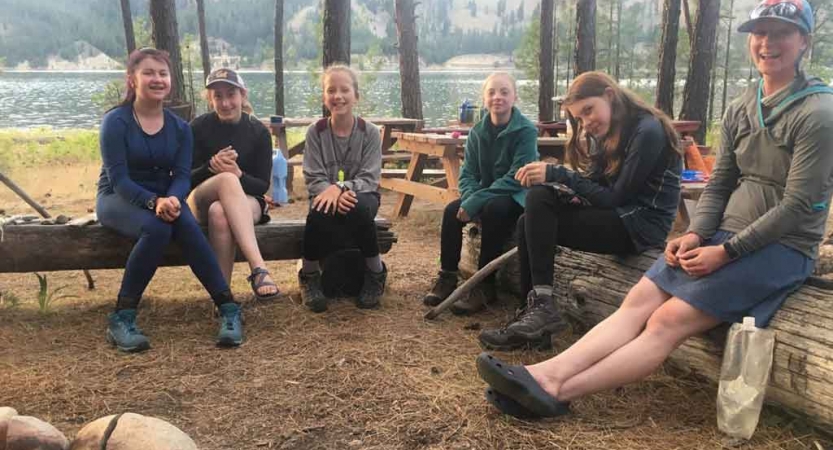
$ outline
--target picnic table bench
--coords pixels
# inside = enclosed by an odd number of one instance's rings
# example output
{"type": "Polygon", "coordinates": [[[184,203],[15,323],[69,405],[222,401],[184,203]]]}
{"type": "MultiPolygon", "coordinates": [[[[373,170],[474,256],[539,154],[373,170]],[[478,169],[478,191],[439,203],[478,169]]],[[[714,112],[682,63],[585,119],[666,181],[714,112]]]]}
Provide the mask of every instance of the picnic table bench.
{"type": "MultiPolygon", "coordinates": [[[[403,217],[407,216],[414,197],[425,199],[437,203],[447,204],[459,197],[458,185],[462,148],[466,141],[466,136],[455,137],[447,135],[427,133],[414,133],[394,132],[393,137],[398,139],[400,150],[408,152],[412,155],[406,172],[403,179],[383,177],[380,183],[381,187],[401,193],[393,212],[396,217],[403,217]],[[420,183],[424,171],[426,161],[430,158],[437,158],[441,160],[445,176],[445,187],[420,183]]],[[[543,155],[563,158],[563,149],[567,139],[559,137],[545,137],[538,139],[539,152],[543,155]]]]}
{"type": "MultiPolygon", "coordinates": [[[[33,216],[0,220],[0,232],[2,236],[0,243],[0,273],[97,269],[115,269],[123,267],[134,244],[132,240],[100,225],[93,214],[64,224],[47,224],[33,216]]],[[[305,221],[280,219],[254,227],[259,247],[264,260],[280,260],[297,259],[301,257],[305,221]]],[[[389,220],[377,217],[376,222],[380,252],[386,254],[397,240],[396,236],[390,229],[391,224],[389,220]]],[[[187,264],[177,246],[171,244],[166,251],[162,266],[178,266],[187,264]]],[[[243,262],[242,255],[238,252],[237,261],[243,262]]]]}

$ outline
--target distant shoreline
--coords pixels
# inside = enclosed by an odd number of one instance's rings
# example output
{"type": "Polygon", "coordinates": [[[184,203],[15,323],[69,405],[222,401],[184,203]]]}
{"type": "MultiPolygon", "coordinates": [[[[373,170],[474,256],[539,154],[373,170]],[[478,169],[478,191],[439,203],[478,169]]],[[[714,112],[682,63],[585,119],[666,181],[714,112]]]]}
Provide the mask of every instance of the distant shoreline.
{"type": "MultiPolygon", "coordinates": [[[[118,70],[88,69],[66,69],[62,70],[42,69],[27,69],[23,70],[17,69],[0,69],[0,75],[7,73],[54,73],[58,74],[63,73],[124,73],[124,69],[118,70]]],[[[475,67],[471,68],[440,68],[420,69],[420,73],[490,73],[497,70],[513,72],[522,72],[514,67],[491,67],[487,68],[475,67]]],[[[254,69],[238,69],[237,71],[241,73],[261,73],[270,74],[274,72],[270,70],[254,69]]],[[[399,73],[399,70],[388,69],[383,70],[358,70],[362,73],[399,73]]],[[[306,74],[309,70],[284,70],[284,73],[295,74],[306,74]]],[[[196,70],[192,72],[198,73],[196,70]]]]}

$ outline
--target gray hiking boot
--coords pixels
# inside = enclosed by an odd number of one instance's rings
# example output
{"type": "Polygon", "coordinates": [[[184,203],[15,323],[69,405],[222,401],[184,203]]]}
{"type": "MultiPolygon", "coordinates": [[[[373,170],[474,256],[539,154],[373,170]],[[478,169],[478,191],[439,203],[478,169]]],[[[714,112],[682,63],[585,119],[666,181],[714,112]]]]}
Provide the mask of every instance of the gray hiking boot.
{"type": "Polygon", "coordinates": [[[136,319],[137,313],[136,309],[125,309],[108,314],[108,321],[107,340],[121,351],[126,352],[138,352],[146,350],[150,348],[150,344],[148,339],[136,325],[136,319]]]}
{"type": "Polygon", "coordinates": [[[386,266],[383,262],[383,271],[379,273],[375,273],[369,270],[365,271],[364,279],[361,291],[356,300],[357,307],[364,309],[373,309],[379,307],[380,303],[380,299],[384,293],[388,271],[386,266]]]}
{"type": "Polygon", "coordinates": [[[430,292],[424,296],[423,301],[424,305],[433,307],[438,305],[443,301],[456,289],[458,281],[458,273],[441,270],[438,275],[430,292]]]}
{"type": "Polygon", "coordinates": [[[482,346],[487,349],[505,351],[526,348],[551,349],[553,335],[559,335],[570,327],[557,310],[553,298],[548,295],[538,295],[533,289],[527,296],[527,305],[518,311],[514,319],[501,329],[485,330],[480,334],[479,339],[482,346]]]}
{"type": "Polygon", "coordinates": [[[219,329],[216,342],[218,347],[235,347],[241,345],[244,339],[241,311],[239,303],[229,302],[218,305],[219,315],[219,329]]]}
{"type": "Polygon", "coordinates": [[[322,281],[322,276],[321,272],[306,273],[300,270],[298,274],[298,278],[304,305],[310,310],[317,313],[323,312],[327,310],[327,298],[323,292],[322,281]]]}
{"type": "Polygon", "coordinates": [[[472,289],[467,296],[454,303],[450,308],[452,313],[456,315],[471,315],[485,309],[486,305],[494,302],[497,298],[494,281],[483,281],[472,289]]]}

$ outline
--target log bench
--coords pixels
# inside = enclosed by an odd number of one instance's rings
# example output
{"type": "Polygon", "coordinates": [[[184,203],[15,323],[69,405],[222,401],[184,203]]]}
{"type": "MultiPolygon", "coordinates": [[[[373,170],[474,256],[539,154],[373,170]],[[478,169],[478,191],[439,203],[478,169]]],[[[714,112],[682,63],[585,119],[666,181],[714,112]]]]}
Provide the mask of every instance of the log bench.
{"type": "MultiPolygon", "coordinates": [[[[813,277],[795,293],[791,295],[770,323],[769,328],[775,331],[774,363],[766,396],[766,401],[793,415],[797,416],[826,432],[833,432],[833,291],[812,286],[823,284],[813,277]]],[[[651,250],[636,256],[606,256],[560,248],[555,260],[555,295],[560,307],[572,320],[589,329],[615,311],[629,290],[660,255],[661,250],[651,250]]],[[[669,363],[677,368],[696,373],[716,384],[719,378],[725,334],[725,328],[720,332],[690,338],[670,356],[669,363]]],[[[476,270],[480,244],[479,234],[467,227],[460,266],[462,272],[472,273],[476,270]]],[[[498,273],[499,285],[517,294],[520,300],[518,261],[516,257],[498,273]]]]}
{"type": "MultiPolygon", "coordinates": [[[[31,224],[7,225],[2,227],[2,240],[0,244],[0,273],[10,273],[92,269],[112,269],[123,268],[134,242],[97,223],[91,224],[87,221],[75,222],[84,225],[44,225],[35,220],[31,224]]],[[[256,226],[255,230],[260,250],[265,261],[297,259],[301,257],[303,240],[304,220],[274,220],[266,224],[256,226]]],[[[381,253],[387,253],[398,239],[390,229],[390,221],[383,218],[377,218],[378,241],[381,253]]],[[[161,266],[176,266],[187,265],[175,243],[169,246],[161,266]]],[[[242,256],[238,251],[237,260],[243,262],[242,256]]]]}

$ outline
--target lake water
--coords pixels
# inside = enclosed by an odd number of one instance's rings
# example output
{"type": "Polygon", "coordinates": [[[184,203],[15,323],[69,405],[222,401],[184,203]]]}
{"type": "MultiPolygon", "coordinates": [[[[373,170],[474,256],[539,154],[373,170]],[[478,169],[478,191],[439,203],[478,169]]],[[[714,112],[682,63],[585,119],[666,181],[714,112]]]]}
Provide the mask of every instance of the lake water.
{"type": "MultiPolygon", "coordinates": [[[[28,128],[46,126],[57,128],[95,128],[99,126],[103,108],[92,101],[94,96],[103,92],[108,83],[122,79],[124,72],[0,72],[0,128],[28,128]]],[[[449,72],[422,72],[421,79],[424,116],[428,125],[442,125],[455,118],[458,106],[466,99],[478,99],[482,82],[489,72],[483,71],[449,72]]],[[[401,115],[399,77],[397,72],[374,72],[364,74],[360,87],[362,98],[359,111],[362,115],[397,117],[401,115]]],[[[290,72],[285,74],[285,109],[287,117],[304,117],[321,115],[320,88],[307,72],[290,72]]],[[[269,72],[242,72],[249,89],[250,99],[258,116],[267,117],[273,112],[274,84],[273,74],[269,72]]],[[[529,117],[537,117],[537,98],[521,98],[519,107],[529,117]]],[[[201,76],[194,76],[194,88],[199,97],[201,90],[201,76]]],[[[521,78],[520,85],[527,83],[521,78]]]]}

